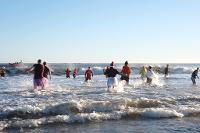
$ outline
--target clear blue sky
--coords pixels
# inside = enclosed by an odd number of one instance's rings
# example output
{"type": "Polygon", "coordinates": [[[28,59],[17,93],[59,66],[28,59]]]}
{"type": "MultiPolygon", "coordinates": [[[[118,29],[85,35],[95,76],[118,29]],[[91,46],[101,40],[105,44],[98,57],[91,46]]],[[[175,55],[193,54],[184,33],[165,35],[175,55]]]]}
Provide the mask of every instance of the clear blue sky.
{"type": "Polygon", "coordinates": [[[35,62],[39,58],[51,62],[111,62],[112,60],[116,62],[123,62],[126,60],[133,63],[165,62],[186,63],[200,63],[200,0],[0,0],[0,44],[1,48],[0,57],[0,62],[13,62],[22,60],[25,62],[35,62]]]}

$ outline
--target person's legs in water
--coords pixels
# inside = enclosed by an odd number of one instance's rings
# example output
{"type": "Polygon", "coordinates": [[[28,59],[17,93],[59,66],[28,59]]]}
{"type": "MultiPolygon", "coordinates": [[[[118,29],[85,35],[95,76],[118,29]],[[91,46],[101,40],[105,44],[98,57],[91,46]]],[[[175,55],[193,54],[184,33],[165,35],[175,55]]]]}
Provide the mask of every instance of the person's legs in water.
{"type": "Polygon", "coordinates": [[[43,79],[35,79],[33,80],[34,84],[34,89],[37,89],[37,87],[41,87],[43,90],[44,86],[43,79]]]}
{"type": "Polygon", "coordinates": [[[121,80],[125,80],[128,86],[129,82],[129,77],[122,76],[120,79],[121,80]]]}
{"type": "Polygon", "coordinates": [[[191,77],[191,79],[193,83],[194,86],[196,83],[195,78],[193,77],[191,77]]]}
{"type": "Polygon", "coordinates": [[[43,82],[44,88],[48,87],[49,85],[49,83],[48,78],[43,78],[43,82]]]}
{"type": "Polygon", "coordinates": [[[114,88],[114,78],[113,77],[109,77],[107,81],[107,84],[108,88],[114,88]]]}
{"type": "Polygon", "coordinates": [[[91,80],[91,77],[86,77],[85,80],[86,83],[88,81],[91,80]]]}
{"type": "Polygon", "coordinates": [[[152,83],[152,79],[151,78],[147,78],[147,83],[150,84],[152,83]]]}
{"type": "Polygon", "coordinates": [[[37,84],[35,78],[33,81],[34,89],[37,89],[37,84]]]}
{"type": "Polygon", "coordinates": [[[75,79],[76,78],[76,74],[73,74],[73,78],[75,79]]]}

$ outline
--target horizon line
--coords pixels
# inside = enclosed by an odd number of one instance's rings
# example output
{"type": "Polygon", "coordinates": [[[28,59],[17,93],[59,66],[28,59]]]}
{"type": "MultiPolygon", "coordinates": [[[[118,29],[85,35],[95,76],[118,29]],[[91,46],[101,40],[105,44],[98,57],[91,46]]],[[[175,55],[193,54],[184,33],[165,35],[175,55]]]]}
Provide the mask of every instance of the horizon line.
{"type": "MultiPolygon", "coordinates": [[[[170,62],[172,63],[168,62],[129,62],[129,64],[200,64],[200,62],[170,62]]],[[[107,64],[107,63],[109,64],[110,62],[46,62],[49,64],[107,64]]],[[[33,64],[38,62],[22,62],[25,64],[33,64]]],[[[0,64],[8,64],[11,62],[0,62],[0,64]]],[[[115,62],[115,64],[124,64],[124,62],[115,62]]]]}

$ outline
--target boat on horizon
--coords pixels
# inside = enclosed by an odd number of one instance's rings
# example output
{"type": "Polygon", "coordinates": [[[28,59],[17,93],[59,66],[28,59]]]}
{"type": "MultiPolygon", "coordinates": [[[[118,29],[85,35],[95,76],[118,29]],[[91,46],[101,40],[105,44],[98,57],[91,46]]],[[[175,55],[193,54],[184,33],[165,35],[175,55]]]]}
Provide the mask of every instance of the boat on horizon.
{"type": "Polygon", "coordinates": [[[22,59],[20,62],[10,63],[8,65],[9,67],[20,68],[24,68],[25,66],[23,62],[22,63],[22,59]]]}

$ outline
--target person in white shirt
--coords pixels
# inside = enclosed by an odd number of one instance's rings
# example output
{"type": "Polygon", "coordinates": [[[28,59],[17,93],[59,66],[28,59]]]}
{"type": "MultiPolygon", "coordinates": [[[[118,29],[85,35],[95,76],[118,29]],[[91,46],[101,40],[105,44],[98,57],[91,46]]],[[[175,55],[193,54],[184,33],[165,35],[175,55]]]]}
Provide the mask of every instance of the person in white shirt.
{"type": "Polygon", "coordinates": [[[151,66],[149,66],[148,69],[146,77],[147,77],[147,83],[150,84],[152,83],[154,76],[155,78],[155,73],[153,71],[151,66]]]}

